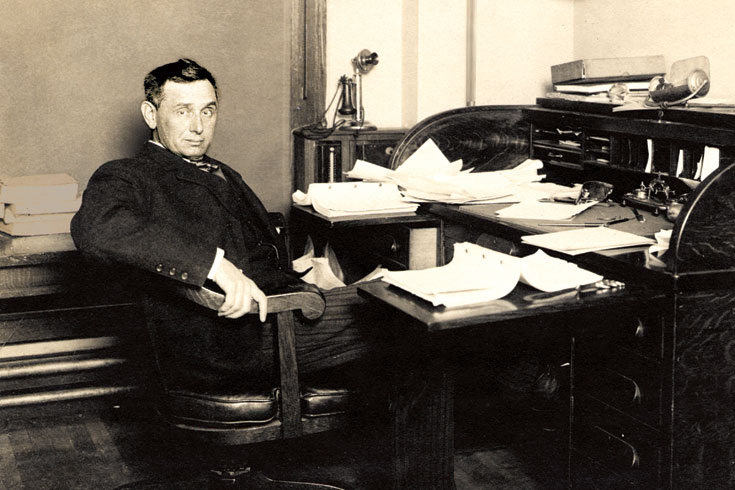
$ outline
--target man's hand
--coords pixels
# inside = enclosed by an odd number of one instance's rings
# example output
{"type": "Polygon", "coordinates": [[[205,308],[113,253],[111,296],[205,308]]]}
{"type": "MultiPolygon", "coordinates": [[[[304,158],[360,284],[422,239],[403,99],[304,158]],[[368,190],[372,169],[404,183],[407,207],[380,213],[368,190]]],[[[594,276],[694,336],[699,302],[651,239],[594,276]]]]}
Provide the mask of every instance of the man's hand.
{"type": "Polygon", "coordinates": [[[259,309],[259,317],[261,322],[265,322],[267,314],[267,297],[257,286],[251,279],[246,276],[233,264],[224,257],[213,279],[216,283],[225,293],[225,300],[218,312],[218,316],[223,316],[227,318],[234,319],[238,318],[251,311],[252,301],[257,302],[259,309]]]}

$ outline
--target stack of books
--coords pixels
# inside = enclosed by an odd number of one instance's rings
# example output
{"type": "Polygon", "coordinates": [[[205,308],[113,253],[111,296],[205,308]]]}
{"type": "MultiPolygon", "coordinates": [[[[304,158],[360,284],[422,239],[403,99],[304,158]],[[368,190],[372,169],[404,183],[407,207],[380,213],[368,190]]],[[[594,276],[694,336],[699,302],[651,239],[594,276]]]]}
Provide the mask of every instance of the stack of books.
{"type": "Polygon", "coordinates": [[[78,182],[67,173],[20,176],[14,177],[0,175],[0,231],[13,236],[31,236],[64,233],[69,233],[71,220],[81,204],[78,182]]]}
{"type": "Polygon", "coordinates": [[[551,66],[551,71],[554,90],[549,96],[585,100],[583,99],[610,101],[647,97],[651,79],[665,73],[665,65],[663,56],[648,56],[613,58],[585,59],[551,66]],[[625,85],[623,91],[614,96],[609,92],[614,85],[625,85]]]}

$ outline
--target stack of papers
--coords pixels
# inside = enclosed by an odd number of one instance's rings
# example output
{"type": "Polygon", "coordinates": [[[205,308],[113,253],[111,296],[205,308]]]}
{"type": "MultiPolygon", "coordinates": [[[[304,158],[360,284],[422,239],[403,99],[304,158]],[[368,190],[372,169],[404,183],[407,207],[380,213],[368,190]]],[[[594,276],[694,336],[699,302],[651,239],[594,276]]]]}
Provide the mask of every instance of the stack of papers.
{"type": "Polygon", "coordinates": [[[307,195],[295,193],[293,199],[297,204],[312,205],[315,210],[326,217],[357,216],[366,215],[416,212],[418,204],[404,201],[395,184],[367,182],[343,182],[341,183],[318,183],[310,184],[307,195]]]}
{"type": "Polygon", "coordinates": [[[573,255],[594,251],[654,244],[656,242],[649,238],[603,226],[593,227],[533,235],[523,236],[522,241],[532,245],[573,255]]]}
{"type": "Polygon", "coordinates": [[[448,307],[467,306],[499,299],[510,293],[519,281],[545,292],[552,292],[594,283],[603,279],[600,275],[589,272],[569,262],[551,257],[541,251],[522,258],[501,253],[470,243],[465,242],[454,244],[454,259],[447,265],[428,269],[403,271],[385,271],[383,280],[430,302],[435,306],[443,305],[448,307]]]}
{"type": "Polygon", "coordinates": [[[471,169],[462,170],[462,160],[450,162],[443,154],[433,140],[429,139],[394,171],[357,159],[354,168],[345,174],[348,178],[377,182],[394,183],[400,188],[405,200],[416,202],[440,202],[456,204],[481,203],[495,202],[494,200],[511,196],[517,188],[528,183],[539,181],[544,177],[537,172],[544,166],[540,160],[528,160],[513,169],[471,173],[471,169]]]}

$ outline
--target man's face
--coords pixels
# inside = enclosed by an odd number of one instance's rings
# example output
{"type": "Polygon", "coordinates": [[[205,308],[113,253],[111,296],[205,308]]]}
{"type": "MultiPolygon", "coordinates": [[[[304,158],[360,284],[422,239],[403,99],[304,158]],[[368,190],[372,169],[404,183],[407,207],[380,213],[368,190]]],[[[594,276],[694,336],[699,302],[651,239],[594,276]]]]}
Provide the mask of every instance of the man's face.
{"type": "Polygon", "coordinates": [[[162,88],[162,98],[157,109],[148,102],[144,102],[143,113],[147,123],[154,131],[153,135],[155,140],[159,142],[174,154],[195,160],[200,159],[206,152],[212,141],[217,118],[217,102],[214,88],[208,80],[200,80],[195,82],[182,83],[167,81],[162,88]]]}

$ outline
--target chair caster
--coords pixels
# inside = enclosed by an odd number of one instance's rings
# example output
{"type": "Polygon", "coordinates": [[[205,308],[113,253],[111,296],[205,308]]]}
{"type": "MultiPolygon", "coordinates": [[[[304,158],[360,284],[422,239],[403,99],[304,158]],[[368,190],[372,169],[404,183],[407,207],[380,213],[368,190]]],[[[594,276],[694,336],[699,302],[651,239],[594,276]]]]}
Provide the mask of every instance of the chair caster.
{"type": "Polygon", "coordinates": [[[214,470],[210,470],[209,490],[236,490],[240,488],[239,483],[240,479],[251,473],[251,469],[248,467],[244,467],[240,468],[229,468],[214,470]]]}
{"type": "Polygon", "coordinates": [[[254,472],[249,468],[239,468],[235,469],[211,470],[209,490],[345,490],[342,488],[325,484],[279,480],[275,480],[271,479],[259,472],[254,472]]]}

